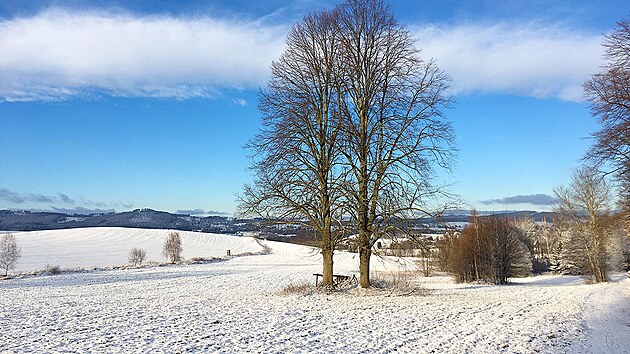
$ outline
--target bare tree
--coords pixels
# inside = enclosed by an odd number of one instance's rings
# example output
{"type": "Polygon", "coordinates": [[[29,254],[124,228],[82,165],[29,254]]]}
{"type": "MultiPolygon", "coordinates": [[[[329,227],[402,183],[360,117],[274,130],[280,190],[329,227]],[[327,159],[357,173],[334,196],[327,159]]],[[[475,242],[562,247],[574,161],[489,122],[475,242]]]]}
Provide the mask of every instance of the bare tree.
{"type": "Polygon", "coordinates": [[[625,230],[625,234],[630,242],[630,178],[626,178],[621,180],[619,188],[621,196],[619,200],[619,207],[622,212],[622,217],[624,224],[625,230]]]}
{"type": "Polygon", "coordinates": [[[436,254],[435,259],[437,263],[437,267],[440,271],[451,272],[453,271],[450,266],[450,261],[453,251],[457,248],[457,244],[459,240],[459,233],[452,230],[448,230],[440,239],[436,240],[435,245],[437,250],[436,254]]]}
{"type": "Polygon", "coordinates": [[[394,232],[396,219],[428,212],[427,202],[442,192],[442,188],[434,188],[431,184],[432,168],[436,165],[448,167],[453,137],[451,125],[443,119],[442,110],[450,104],[445,94],[449,80],[433,61],[422,61],[414,40],[407,29],[396,21],[389,7],[379,0],[349,0],[337,7],[339,15],[338,30],[343,61],[343,91],[345,98],[341,107],[345,119],[342,146],[348,173],[346,186],[348,199],[352,204],[351,217],[357,222],[360,266],[360,287],[370,287],[370,259],[375,242],[384,234],[394,232]]]}
{"type": "Polygon", "coordinates": [[[169,259],[171,263],[175,263],[181,259],[182,247],[181,237],[178,232],[170,232],[168,237],[164,244],[162,253],[165,258],[169,259]]]}
{"type": "Polygon", "coordinates": [[[130,252],[129,258],[129,262],[133,265],[135,266],[142,265],[142,262],[145,260],[146,256],[146,251],[140,248],[136,248],[134,247],[130,252]]]}
{"type": "Polygon", "coordinates": [[[627,238],[624,228],[626,226],[621,213],[616,212],[604,220],[604,223],[607,224],[608,239],[607,246],[607,268],[611,271],[617,271],[630,270],[627,266],[630,254],[630,239],[627,238]]]}
{"type": "Polygon", "coordinates": [[[566,224],[569,229],[569,238],[565,238],[564,248],[576,250],[574,254],[580,259],[570,261],[578,264],[583,263],[587,266],[586,270],[596,283],[607,281],[607,273],[606,260],[608,255],[607,246],[612,225],[609,221],[611,212],[610,199],[611,189],[602,176],[594,169],[585,167],[575,173],[569,186],[556,188],[555,193],[560,201],[557,211],[560,215],[560,219],[555,222],[566,224]],[[567,242],[574,243],[567,246],[567,242]]]}
{"type": "Polygon", "coordinates": [[[431,275],[431,270],[432,270],[436,252],[433,249],[433,243],[424,238],[422,238],[416,243],[419,248],[419,254],[415,255],[419,258],[418,263],[420,264],[423,276],[428,277],[431,275]]]}
{"type": "Polygon", "coordinates": [[[335,25],[337,17],[336,11],[323,11],[305,16],[302,21],[294,25],[287,38],[287,46],[280,59],[272,63],[272,76],[265,89],[259,94],[259,106],[263,116],[264,129],[247,145],[255,152],[253,168],[256,178],[253,184],[246,186],[240,198],[240,212],[283,221],[301,222],[314,229],[321,239],[321,249],[323,257],[323,285],[333,285],[333,252],[344,225],[341,221],[343,216],[340,189],[339,149],[337,142],[340,130],[339,101],[343,98],[339,91],[339,52],[335,25]]]}
{"type": "Polygon", "coordinates": [[[360,259],[361,287],[369,287],[369,264],[372,248],[378,239],[388,233],[395,234],[397,219],[429,212],[427,202],[443,192],[431,185],[432,167],[436,165],[447,167],[451,152],[452,128],[442,117],[441,110],[450,103],[443,93],[448,86],[448,78],[433,62],[421,60],[408,31],[396,22],[389,8],[381,1],[349,0],[334,9],[310,15],[294,26],[287,40],[287,49],[280,59],[272,64],[272,78],[260,96],[260,105],[265,129],[249,144],[254,151],[256,179],[253,185],[246,187],[241,199],[241,210],[264,217],[306,222],[321,236],[324,272],[324,283],[332,283],[332,256],[337,236],[346,232],[332,232],[345,229],[344,219],[350,218],[357,223],[360,259]]]}
{"type": "Polygon", "coordinates": [[[550,227],[545,221],[538,225],[531,216],[524,216],[515,220],[514,225],[517,229],[519,238],[527,248],[532,258],[532,269],[534,273],[541,273],[549,270],[551,259],[551,253],[556,241],[550,227]]]}
{"type": "Polygon", "coordinates": [[[21,252],[17,245],[17,243],[14,234],[6,233],[8,234],[3,234],[0,240],[0,267],[5,270],[5,276],[7,276],[9,270],[14,268],[17,262],[21,255],[21,252]]]}
{"type": "Polygon", "coordinates": [[[606,36],[603,44],[605,51],[606,63],[601,72],[595,74],[584,85],[585,94],[590,103],[593,116],[597,117],[601,125],[601,129],[593,135],[596,144],[587,152],[587,158],[598,166],[602,166],[606,163],[613,168],[607,172],[615,175],[621,183],[621,206],[624,208],[627,234],[630,238],[630,20],[622,20],[611,34],[606,36]]]}

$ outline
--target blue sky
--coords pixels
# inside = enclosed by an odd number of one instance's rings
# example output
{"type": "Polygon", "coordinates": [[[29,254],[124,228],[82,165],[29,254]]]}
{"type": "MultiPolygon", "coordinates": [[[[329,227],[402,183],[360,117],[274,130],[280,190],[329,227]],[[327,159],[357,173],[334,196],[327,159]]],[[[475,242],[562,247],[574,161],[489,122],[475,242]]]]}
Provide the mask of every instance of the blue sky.
{"type": "MultiPolygon", "coordinates": [[[[170,211],[191,211],[232,214],[235,210],[235,195],[251,178],[245,145],[261,125],[257,107],[257,90],[266,84],[270,62],[280,55],[288,28],[311,10],[335,6],[333,1],[93,1],[25,1],[0,3],[0,208],[74,211],[149,208],[170,211]]],[[[553,188],[566,183],[590,143],[587,136],[598,128],[582,98],[581,83],[601,65],[601,39],[619,20],[630,15],[630,6],[624,1],[396,1],[390,3],[397,17],[415,35],[425,58],[433,57],[453,79],[452,90],[457,104],[446,115],[454,124],[459,152],[453,173],[439,175],[465,200],[467,207],[485,210],[525,209],[548,210],[553,188]]]]}

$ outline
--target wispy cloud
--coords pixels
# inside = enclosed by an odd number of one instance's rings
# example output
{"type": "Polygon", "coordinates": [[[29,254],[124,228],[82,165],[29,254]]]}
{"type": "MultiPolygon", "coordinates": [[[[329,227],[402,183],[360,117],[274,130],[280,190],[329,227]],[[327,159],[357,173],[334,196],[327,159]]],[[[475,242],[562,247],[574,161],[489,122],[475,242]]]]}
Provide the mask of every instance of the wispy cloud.
{"type": "Polygon", "coordinates": [[[99,213],[97,214],[112,213],[116,211],[113,209],[86,208],[84,207],[66,208],[62,208],[52,207],[51,210],[58,213],[69,214],[82,214],[80,215],[94,214],[99,213]]]}
{"type": "Polygon", "coordinates": [[[61,193],[59,193],[59,197],[62,202],[69,204],[74,204],[75,202],[74,200],[65,194],[61,193]]]}
{"type": "Polygon", "coordinates": [[[12,191],[5,188],[0,188],[0,201],[8,202],[16,204],[21,204],[29,202],[42,203],[53,203],[55,197],[38,194],[24,193],[17,193],[12,191]]]}
{"type": "Polygon", "coordinates": [[[208,215],[225,216],[230,215],[229,213],[217,211],[200,209],[185,209],[183,210],[178,210],[174,213],[176,214],[185,215],[208,215]]]}
{"type": "Polygon", "coordinates": [[[203,209],[185,209],[183,210],[178,210],[174,213],[176,214],[185,215],[198,215],[205,214],[205,210],[203,209]]]}
{"type": "Polygon", "coordinates": [[[124,13],[100,12],[72,12],[62,9],[51,9],[33,16],[0,21],[0,100],[12,101],[59,100],[75,96],[87,96],[103,93],[120,96],[185,98],[192,97],[214,97],[221,88],[253,88],[264,84],[269,74],[269,66],[272,60],[278,57],[283,49],[287,26],[264,25],[259,21],[230,20],[207,17],[183,18],[167,16],[143,16],[124,13]]]}
{"type": "Polygon", "coordinates": [[[246,100],[242,98],[235,98],[237,99],[233,99],[232,102],[237,105],[239,105],[243,107],[247,106],[248,103],[247,100],[246,100]]]}
{"type": "MultiPolygon", "coordinates": [[[[152,16],[106,11],[73,11],[56,7],[29,17],[21,17],[0,21],[0,101],[62,100],[73,97],[90,97],[103,94],[132,97],[164,97],[182,99],[193,97],[218,97],[225,88],[249,89],[264,85],[268,77],[270,62],[279,57],[284,47],[289,23],[282,25],[270,24],[264,20],[244,20],[206,16],[194,17],[152,16]]],[[[452,76],[454,93],[506,93],[544,98],[555,97],[572,101],[582,101],[581,84],[599,67],[601,55],[601,36],[550,24],[530,23],[461,24],[453,26],[411,26],[425,57],[436,57],[440,66],[452,76]]],[[[248,103],[238,97],[232,102],[241,106],[248,103]]]]}
{"type": "MultiPolygon", "coordinates": [[[[48,195],[29,193],[21,193],[10,190],[6,188],[0,188],[0,202],[15,206],[21,205],[46,204],[51,205],[48,210],[58,211],[63,210],[65,211],[72,210],[76,213],[82,212],[87,210],[91,210],[97,212],[108,212],[112,211],[116,208],[130,209],[133,207],[133,203],[116,202],[112,203],[88,200],[81,198],[73,198],[63,193],[59,193],[55,195],[48,195]]],[[[0,207],[4,207],[1,203],[0,207]]]]}
{"type": "Polygon", "coordinates": [[[497,93],[514,94],[541,98],[554,97],[571,101],[579,101],[583,99],[581,84],[593,73],[597,71],[601,58],[601,35],[588,34],[556,26],[537,23],[499,23],[491,25],[465,24],[450,27],[438,26],[416,27],[412,30],[418,40],[418,47],[423,49],[424,56],[438,59],[438,63],[453,79],[452,87],[455,93],[497,93]]]}
{"type": "Polygon", "coordinates": [[[558,199],[552,196],[545,194],[533,194],[531,195],[520,195],[505,197],[503,198],[480,201],[481,204],[488,205],[500,204],[501,205],[524,204],[528,204],[540,206],[551,206],[558,203],[558,199]]]}

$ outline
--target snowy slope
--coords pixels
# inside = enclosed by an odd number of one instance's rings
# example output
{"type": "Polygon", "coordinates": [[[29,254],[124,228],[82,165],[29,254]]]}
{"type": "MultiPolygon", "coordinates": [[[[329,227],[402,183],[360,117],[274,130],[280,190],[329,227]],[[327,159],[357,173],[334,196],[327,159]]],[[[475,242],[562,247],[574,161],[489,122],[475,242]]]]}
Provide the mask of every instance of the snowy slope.
{"type": "MultiPolygon", "coordinates": [[[[354,290],[346,293],[281,295],[277,292],[289,283],[313,282],[312,273],[321,271],[321,256],[312,248],[268,241],[269,254],[233,258],[227,261],[206,264],[74,273],[0,281],[0,352],[97,352],[126,353],[168,352],[283,353],[386,353],[395,351],[405,353],[525,353],[532,352],[555,353],[629,353],[627,326],[630,309],[630,279],[618,277],[612,284],[585,285],[579,277],[546,276],[523,279],[510,286],[454,284],[449,277],[439,276],[427,278],[416,276],[415,281],[429,290],[425,295],[397,296],[386,290],[354,290]]],[[[358,259],[349,253],[336,253],[335,272],[345,274],[356,270],[358,259]]],[[[372,268],[378,270],[411,269],[412,262],[374,259],[372,268]]],[[[217,247],[222,249],[227,239],[217,238],[217,247]]]]}
{"type": "MultiPolygon", "coordinates": [[[[74,229],[43,231],[21,232],[13,233],[22,252],[22,256],[17,263],[16,272],[43,270],[47,264],[58,265],[62,268],[84,268],[127,264],[130,250],[135,247],[143,248],[147,253],[147,261],[165,262],[162,253],[163,244],[171,230],[134,229],[130,228],[80,228],[74,229]]],[[[228,249],[234,254],[261,251],[261,247],[254,238],[181,231],[178,231],[182,239],[183,256],[186,260],[195,257],[210,257],[225,256],[228,249]]]]}

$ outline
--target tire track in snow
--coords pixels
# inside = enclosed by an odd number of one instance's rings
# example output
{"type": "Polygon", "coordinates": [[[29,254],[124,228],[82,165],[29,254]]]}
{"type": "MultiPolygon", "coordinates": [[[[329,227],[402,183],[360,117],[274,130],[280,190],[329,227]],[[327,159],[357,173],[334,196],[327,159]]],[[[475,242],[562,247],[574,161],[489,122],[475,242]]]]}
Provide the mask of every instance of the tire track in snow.
{"type": "Polygon", "coordinates": [[[623,275],[616,275],[611,283],[607,283],[591,285],[591,291],[584,300],[583,307],[584,311],[583,318],[588,329],[588,341],[576,350],[592,353],[630,353],[630,279],[623,279],[623,275]]]}

